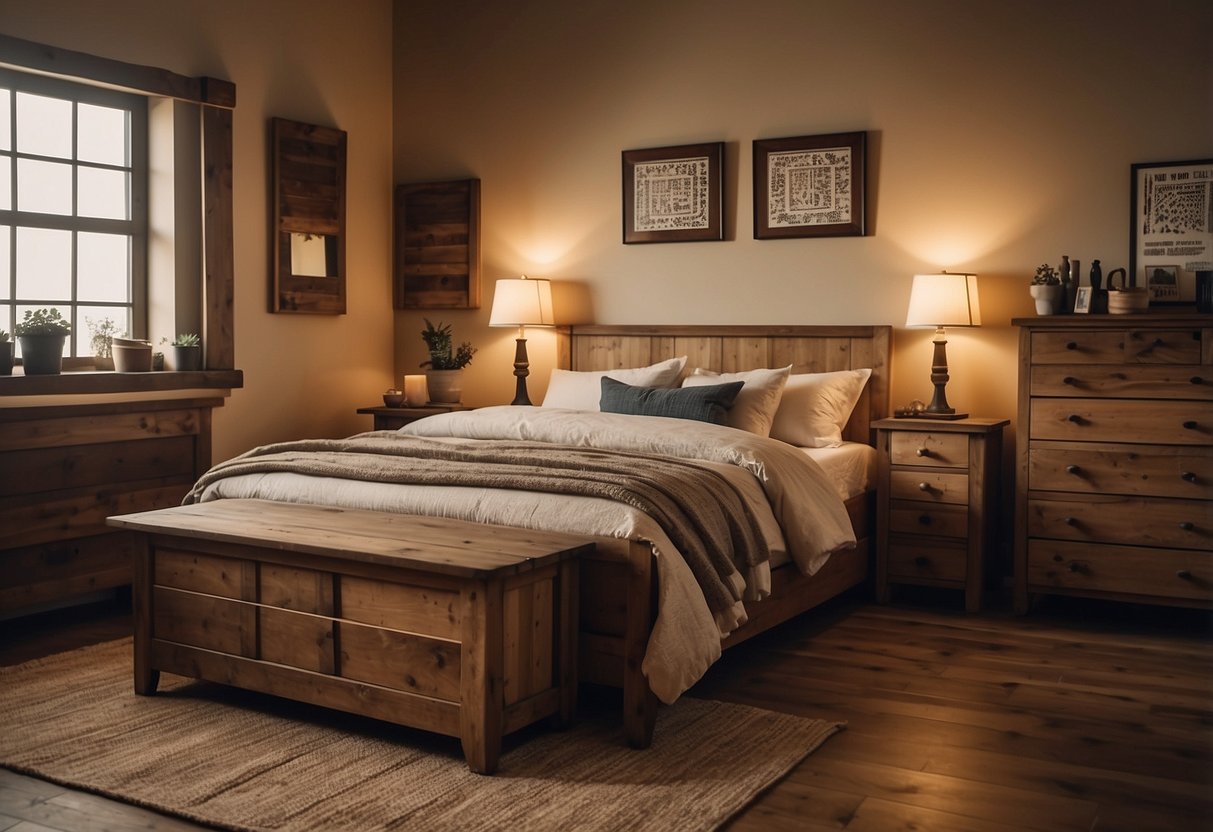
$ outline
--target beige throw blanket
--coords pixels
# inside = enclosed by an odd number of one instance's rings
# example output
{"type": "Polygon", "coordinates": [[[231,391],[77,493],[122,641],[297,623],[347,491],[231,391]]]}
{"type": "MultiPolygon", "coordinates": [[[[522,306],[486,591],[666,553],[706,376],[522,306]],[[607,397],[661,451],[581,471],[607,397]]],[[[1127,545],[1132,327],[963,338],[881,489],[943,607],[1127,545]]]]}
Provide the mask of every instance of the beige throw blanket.
{"type": "Polygon", "coordinates": [[[282,472],[368,481],[442,486],[456,485],[597,497],[623,502],[653,517],[683,554],[713,613],[730,608],[742,597],[736,573],[744,574],[770,556],[764,539],[756,532],[757,520],[727,478],[695,461],[629,452],[523,441],[489,441],[473,447],[382,430],[341,440],[308,440],[263,446],[214,467],[201,478],[184,501],[197,502],[206,487],[223,478],[252,474],[282,472]]]}

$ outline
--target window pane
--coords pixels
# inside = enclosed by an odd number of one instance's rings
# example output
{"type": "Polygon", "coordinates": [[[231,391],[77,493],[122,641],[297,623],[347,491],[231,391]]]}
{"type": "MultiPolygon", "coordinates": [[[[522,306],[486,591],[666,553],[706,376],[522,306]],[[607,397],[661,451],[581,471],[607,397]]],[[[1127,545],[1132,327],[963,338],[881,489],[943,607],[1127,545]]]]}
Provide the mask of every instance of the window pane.
{"type": "Polygon", "coordinates": [[[130,237],[123,235],[83,232],[77,234],[77,300],[82,301],[106,301],[123,303],[131,301],[129,287],[130,259],[130,237]]]}
{"type": "Polygon", "coordinates": [[[11,199],[12,157],[5,154],[0,154],[0,210],[12,210],[11,199]]]}
{"type": "MultiPolygon", "coordinates": [[[[55,306],[21,305],[16,308],[16,322],[20,323],[24,316],[25,312],[40,309],[57,308],[64,319],[71,322],[71,310],[69,306],[55,306]]],[[[70,356],[70,351],[72,344],[72,338],[68,337],[65,341],[63,353],[64,356],[70,356]]],[[[19,343],[16,349],[17,354],[19,357],[21,353],[19,343]]]]}
{"type": "MultiPolygon", "coordinates": [[[[10,226],[0,225],[0,299],[9,300],[10,296],[11,230],[10,226]]],[[[0,317],[0,328],[7,329],[6,318],[0,317]]]]}
{"type": "Polygon", "coordinates": [[[79,167],[78,173],[77,216],[116,219],[128,219],[127,201],[129,174],[125,172],[85,167],[79,167]]]}
{"type": "Polygon", "coordinates": [[[70,159],[72,154],[72,103],[65,100],[19,92],[17,96],[17,148],[19,152],[70,159]]]}
{"type": "Polygon", "coordinates": [[[128,165],[128,114],[126,110],[80,103],[77,112],[77,159],[83,161],[122,166],[128,165]]]}
{"type": "Polygon", "coordinates": [[[17,298],[36,298],[46,300],[71,300],[71,231],[18,227],[16,240],[17,298]]]}
{"type": "Polygon", "coordinates": [[[0,89],[0,150],[8,151],[12,149],[11,142],[11,91],[8,89],[0,89]]]}
{"type": "Polygon", "coordinates": [[[79,307],[78,314],[82,322],[79,326],[74,328],[73,336],[76,341],[76,356],[97,356],[100,343],[94,343],[94,336],[100,336],[107,333],[111,337],[126,337],[130,331],[129,323],[130,311],[124,307],[79,307]]]}
{"type": "Polygon", "coordinates": [[[18,210],[32,212],[65,215],[71,215],[72,166],[68,164],[25,159],[18,159],[18,210]]]}

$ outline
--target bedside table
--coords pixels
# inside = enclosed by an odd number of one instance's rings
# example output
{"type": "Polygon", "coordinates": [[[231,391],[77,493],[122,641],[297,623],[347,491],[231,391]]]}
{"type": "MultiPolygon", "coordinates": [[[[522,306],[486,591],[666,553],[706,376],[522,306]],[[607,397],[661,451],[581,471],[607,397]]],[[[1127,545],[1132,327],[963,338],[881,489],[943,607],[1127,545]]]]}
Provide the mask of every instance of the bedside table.
{"type": "Polygon", "coordinates": [[[878,465],[876,594],[878,602],[888,602],[891,584],[913,584],[964,589],[966,612],[980,610],[986,562],[993,553],[998,524],[1002,431],[1010,420],[973,418],[952,421],[908,418],[887,418],[872,423],[877,433],[878,465]]]}
{"type": "Polygon", "coordinates": [[[442,413],[472,409],[462,404],[437,404],[431,403],[421,407],[394,407],[378,406],[359,408],[356,412],[360,414],[371,414],[373,418],[373,430],[395,430],[410,423],[429,416],[442,413]]]}

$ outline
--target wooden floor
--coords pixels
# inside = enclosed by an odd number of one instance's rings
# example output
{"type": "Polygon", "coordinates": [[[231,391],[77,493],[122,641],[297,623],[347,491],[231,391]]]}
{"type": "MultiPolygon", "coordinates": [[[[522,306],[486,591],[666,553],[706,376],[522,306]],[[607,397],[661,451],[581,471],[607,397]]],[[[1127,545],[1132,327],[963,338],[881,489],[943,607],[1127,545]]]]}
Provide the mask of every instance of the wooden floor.
{"type": "MultiPolygon", "coordinates": [[[[730,652],[691,693],[809,716],[847,721],[847,726],[733,822],[731,831],[832,830],[1009,832],[1013,830],[1213,831],[1213,628],[1208,613],[1050,600],[1024,619],[997,612],[969,615],[957,610],[959,595],[944,593],[879,607],[858,599],[842,599],[730,652]]],[[[182,830],[202,827],[0,770],[0,830],[182,830]]],[[[129,616],[107,607],[74,620],[62,614],[40,622],[0,623],[0,663],[8,664],[128,633],[129,616]]]]}

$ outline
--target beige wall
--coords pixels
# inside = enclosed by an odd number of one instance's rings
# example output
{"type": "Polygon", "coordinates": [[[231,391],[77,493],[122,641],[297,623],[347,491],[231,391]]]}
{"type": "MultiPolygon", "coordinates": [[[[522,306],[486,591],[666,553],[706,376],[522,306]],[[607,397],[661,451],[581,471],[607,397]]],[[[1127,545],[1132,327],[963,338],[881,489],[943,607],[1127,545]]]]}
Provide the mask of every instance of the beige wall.
{"type": "Polygon", "coordinates": [[[390,288],[392,144],[391,103],[391,0],[338,3],[309,0],[105,0],[0,0],[0,32],[118,60],[161,67],[189,76],[210,75],[235,82],[238,101],[234,116],[234,212],[236,363],[245,373],[245,383],[214,416],[214,456],[217,461],[261,443],[306,436],[338,436],[370,428],[368,417],[355,415],[355,408],[376,402],[393,377],[391,292],[390,288]],[[347,256],[348,314],[339,317],[268,314],[267,122],[271,115],[338,127],[348,132],[347,256]]]}
{"type": "MultiPolygon", "coordinates": [[[[897,326],[893,402],[929,397],[930,331],[902,329],[912,274],[944,268],[978,272],[985,326],[950,332],[951,403],[979,415],[1015,417],[1016,335],[1009,319],[1033,313],[1026,286],[1038,263],[1100,258],[1106,270],[1127,264],[1130,163],[1213,156],[1213,5],[1204,0],[1129,2],[886,0],[861,2],[694,0],[543,0],[507,4],[465,0],[412,0],[396,3],[395,181],[480,177],[483,195],[484,307],[436,314],[481,348],[465,386],[465,401],[478,405],[511,400],[512,331],[486,328],[494,279],[524,273],[557,281],[558,320],[609,323],[887,323],[897,326]],[[752,239],[751,140],[852,130],[869,130],[869,237],[758,241],[752,239]],[[625,246],[621,244],[620,150],[706,141],[725,141],[725,242],[625,246]]],[[[419,313],[397,312],[396,371],[413,371],[423,356],[419,313]]],[[[532,333],[532,398],[538,402],[554,357],[551,334],[532,333]]]]}

